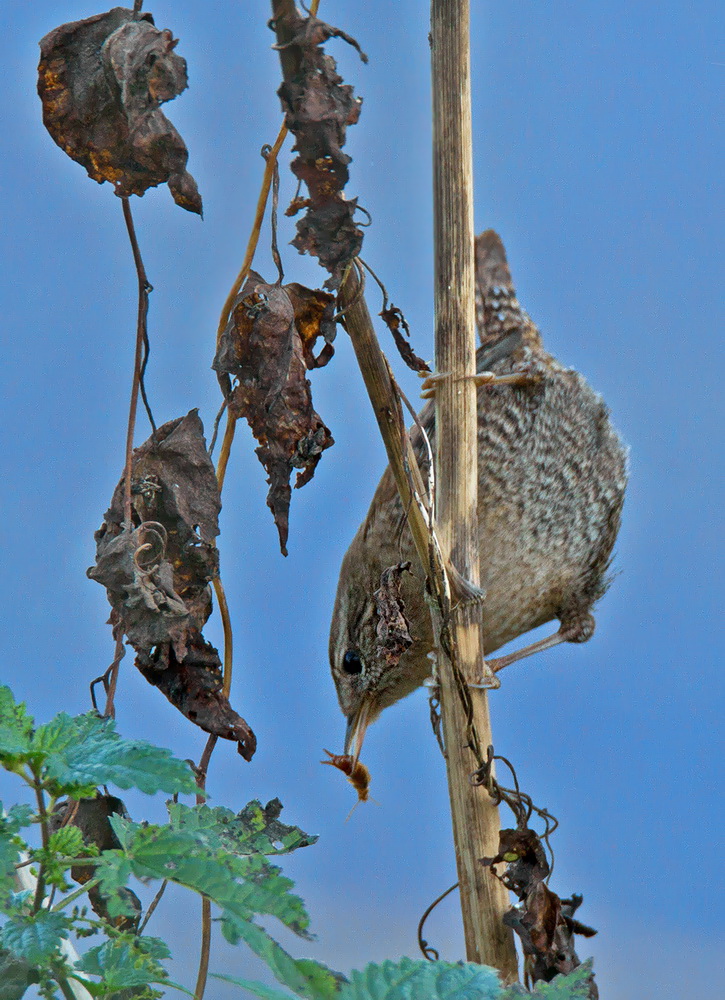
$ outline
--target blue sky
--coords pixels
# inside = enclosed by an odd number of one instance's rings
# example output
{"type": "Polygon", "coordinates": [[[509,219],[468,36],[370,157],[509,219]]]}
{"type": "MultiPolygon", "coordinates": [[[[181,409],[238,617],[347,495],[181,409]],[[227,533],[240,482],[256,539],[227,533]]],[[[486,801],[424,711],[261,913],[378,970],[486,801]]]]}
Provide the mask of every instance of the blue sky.
{"type": "MultiPolygon", "coordinates": [[[[618,576],[599,608],[597,633],[589,644],[559,648],[511,668],[491,702],[495,748],[515,762],[522,786],[559,818],[553,889],[585,895],[580,917],[600,930],[580,951],[594,955],[602,993],[609,1000],[722,996],[722,891],[720,771],[723,706],[717,628],[721,604],[716,503],[720,458],[722,218],[722,144],[715,107],[725,71],[714,3],[479,2],[473,4],[474,114],[477,228],[495,227],[504,238],[521,301],[542,329],[547,347],[602,392],[631,451],[631,479],[616,557],[618,576]]],[[[220,548],[237,649],[233,701],[259,735],[258,755],[248,765],[227,745],[217,748],[209,783],[215,802],[240,809],[249,798],[281,797],[288,818],[321,838],[284,865],[308,903],[318,939],[314,946],[280,936],[296,954],[309,953],[342,970],[414,951],[420,912],[455,878],[443,764],[429,728],[426,697],[420,692],[386,712],[368,735],[364,749],[378,805],[361,806],[345,824],[354,793],[338,774],[319,766],[322,748],[340,749],[344,730],[327,667],[327,631],[340,559],[365,511],[385,459],[344,333],[332,365],[312,375],[316,406],[337,439],[309,485],[293,497],[288,560],[282,559],[265,499],[266,485],[247,429],[238,434],[224,495],[220,548]]],[[[121,470],[135,319],[135,278],[118,200],[60,152],[42,127],[35,83],[39,38],[57,24],[99,12],[84,0],[4,0],[0,13],[3,228],[2,507],[4,514],[0,675],[39,717],[89,708],[87,685],[113,658],[105,594],[84,576],[94,552],[93,539],[121,470]]],[[[211,364],[216,319],[243,255],[261,177],[260,147],[277,135],[279,71],[265,3],[167,1],[149,5],[159,27],[171,27],[189,64],[190,89],[166,108],[190,148],[190,166],[204,198],[204,222],[176,208],[164,187],[133,204],[151,284],[149,394],[159,422],[198,408],[209,428],[219,403],[211,364]]],[[[371,60],[365,67],[343,43],[330,43],[342,74],[366,103],[346,147],[353,157],[349,190],[373,215],[363,251],[407,316],[420,354],[432,357],[431,194],[427,3],[323,1],[320,14],[358,38],[371,60]]],[[[205,741],[136,672],[126,657],[117,705],[120,730],[197,759],[205,741]]],[[[174,900],[154,918],[154,931],[172,937],[175,979],[194,980],[197,908],[179,928],[174,900]]],[[[463,957],[458,915],[450,898],[429,924],[427,936],[447,959],[463,957]]],[[[220,971],[257,974],[246,952],[215,946],[212,966],[220,971]]],[[[325,276],[288,246],[283,257],[289,279],[318,284],[325,276]]],[[[162,803],[129,801],[134,818],[162,816],[162,803]]],[[[274,274],[266,242],[255,266],[274,274]]],[[[293,193],[291,178],[282,170],[282,201],[293,193]]],[[[417,380],[398,372],[411,395],[417,380]]],[[[294,235],[285,219],[281,243],[294,235]]],[[[207,634],[222,641],[215,620],[207,634]]],[[[214,997],[240,995],[225,986],[214,997]]]]}

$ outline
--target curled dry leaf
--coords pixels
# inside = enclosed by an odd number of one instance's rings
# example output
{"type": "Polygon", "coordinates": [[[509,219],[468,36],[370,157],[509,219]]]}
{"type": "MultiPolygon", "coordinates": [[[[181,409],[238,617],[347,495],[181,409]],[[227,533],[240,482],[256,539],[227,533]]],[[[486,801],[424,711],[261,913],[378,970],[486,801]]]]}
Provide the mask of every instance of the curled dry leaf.
{"type": "Polygon", "coordinates": [[[405,607],[401,593],[401,579],[403,572],[410,572],[411,562],[403,562],[385,569],[381,575],[381,584],[379,589],[373,593],[378,620],[376,628],[377,638],[377,654],[391,667],[397,665],[402,655],[412,644],[413,640],[409,632],[410,624],[405,615],[405,607]]]}
{"type": "Polygon", "coordinates": [[[282,554],[287,554],[292,468],[299,469],[294,487],[299,488],[311,479],[323,451],[334,443],[330,432],[313,408],[310,383],[306,377],[306,369],[327,363],[332,352],[334,296],[321,291],[308,289],[298,284],[283,286],[266,284],[258,274],[251,272],[235,303],[228,325],[221,338],[213,366],[218,374],[232,377],[237,381],[228,398],[229,411],[236,417],[244,416],[260,446],[255,450],[268,474],[269,490],[267,500],[277,526],[282,554]],[[320,335],[326,343],[319,356],[314,355],[315,342],[320,335]]]}
{"type": "Polygon", "coordinates": [[[362,102],[336,72],[336,63],[320,46],[331,37],[338,37],[357,48],[364,62],[368,60],[354,39],[311,15],[303,17],[291,1],[277,16],[275,24],[285,79],[278,92],[287,126],[296,138],[294,150],[299,154],[290,166],[294,174],[307,185],[309,197],[305,199],[295,198],[289,212],[305,206],[306,214],[297,224],[297,234],[292,243],[299,251],[316,256],[331,275],[325,287],[338,289],[346,266],[361,250],[363,234],[354,221],[358,199],[346,200],[343,192],[349,177],[348,165],[352,158],[343,152],[347,126],[358,122],[362,102]]]}
{"type": "Polygon", "coordinates": [[[97,550],[96,563],[87,574],[107,588],[110,603],[125,634],[136,650],[148,650],[160,643],[171,642],[179,659],[183,659],[191,631],[202,629],[212,609],[208,583],[218,574],[218,552],[214,541],[219,532],[218,519],[221,503],[214,469],[205,447],[202,424],[195,409],[186,416],[166,423],[151,438],[134,451],[132,473],[133,531],[124,531],[124,482],[119,481],[103,525],[96,534],[97,550]]]}
{"type": "Polygon", "coordinates": [[[136,664],[145,678],[160,690],[184,716],[203,730],[216,736],[237,742],[239,755],[250,761],[256,749],[256,737],[246,721],[234,711],[222,691],[223,678],[218,651],[196,630],[190,633],[183,658],[178,658],[174,646],[169,643],[159,645],[151,652],[139,651],[136,664]]]}
{"type": "MultiPolygon", "coordinates": [[[[86,798],[63,800],[57,804],[51,816],[50,825],[52,831],[68,826],[76,827],[81,831],[85,845],[93,845],[100,851],[120,849],[121,845],[110,823],[110,816],[117,815],[130,818],[125,805],[119,797],[99,793],[93,798],[86,798]]],[[[131,911],[128,915],[109,917],[107,901],[97,886],[92,886],[88,893],[90,903],[95,913],[103,919],[107,920],[119,931],[136,931],[142,910],[141,902],[133,891],[124,887],[119,888],[118,895],[131,911]]],[[[70,868],[73,880],[84,885],[94,877],[96,867],[89,865],[76,865],[70,868]]]]}
{"type": "Polygon", "coordinates": [[[112,182],[119,196],[142,195],[148,188],[167,182],[175,202],[183,208],[201,214],[203,205],[193,177],[187,172],[188,151],[179,133],[161,111],[159,106],[180,94],[187,86],[186,61],[174,51],[177,43],[169,30],[156,30],[151,14],[137,14],[118,6],[103,14],[59,26],[41,39],[38,90],[43,106],[43,122],[56,143],[72,158],[84,166],[93,180],[112,182]]]}
{"type": "MultiPolygon", "coordinates": [[[[482,858],[482,863],[493,871],[493,865],[506,862],[506,870],[501,879],[505,886],[519,898],[520,902],[505,914],[503,919],[520,937],[525,959],[526,984],[542,981],[551,982],[558,974],[569,974],[581,964],[574,947],[574,934],[591,937],[597,932],[574,919],[573,915],[582,901],[581,895],[563,901],[549,888],[545,881],[550,871],[543,846],[537,834],[528,828],[500,830],[499,853],[493,858],[482,858]]],[[[588,987],[588,998],[597,1000],[599,993],[592,974],[588,987]]]]}
{"type": "Polygon", "coordinates": [[[132,528],[124,530],[124,481],[119,481],[103,525],[96,534],[96,564],[88,572],[89,577],[105,586],[112,609],[111,621],[117,633],[125,634],[137,653],[136,665],[153,685],[157,686],[184,715],[207,732],[239,742],[239,753],[250,760],[256,744],[253,732],[223,696],[221,663],[218,652],[202,638],[201,631],[212,610],[209,582],[218,575],[218,552],[215,544],[221,501],[214,469],[206,449],[202,424],[195,409],[186,416],[166,423],[132,455],[132,528]]]}
{"type": "Polygon", "coordinates": [[[408,324],[401,310],[392,304],[383,308],[379,314],[390,331],[401,357],[409,368],[417,372],[431,372],[428,364],[415,354],[409,341],[410,331],[408,324]]]}

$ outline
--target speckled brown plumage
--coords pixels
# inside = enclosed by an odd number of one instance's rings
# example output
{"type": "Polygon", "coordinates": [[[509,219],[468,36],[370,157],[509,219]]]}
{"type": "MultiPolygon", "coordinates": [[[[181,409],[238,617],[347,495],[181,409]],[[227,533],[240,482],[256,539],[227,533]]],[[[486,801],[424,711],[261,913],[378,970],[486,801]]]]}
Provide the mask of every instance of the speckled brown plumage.
{"type": "MultiPolygon", "coordinates": [[[[578,372],[566,368],[544,350],[538,329],[518,304],[501,240],[489,229],[476,241],[477,317],[480,339],[476,368],[502,375],[523,372],[531,376],[526,385],[492,385],[478,390],[479,498],[478,507],[486,653],[491,653],[509,641],[550,620],[560,620],[559,640],[582,642],[594,633],[593,604],[604,594],[612,550],[619,527],[626,480],[626,451],[610,423],[606,405],[578,372]]],[[[368,723],[385,707],[412,691],[430,674],[431,626],[423,594],[422,574],[390,469],[385,470],[368,512],[342,563],[330,638],[330,659],[341,707],[350,720],[359,719],[362,709],[368,723]],[[373,600],[383,569],[402,560],[411,560],[416,575],[405,574],[403,594],[414,642],[395,668],[383,663],[375,653],[376,615],[373,600]]],[[[432,402],[420,414],[435,448],[434,412],[432,402]]],[[[419,434],[412,434],[417,454],[424,453],[419,434]]]]}

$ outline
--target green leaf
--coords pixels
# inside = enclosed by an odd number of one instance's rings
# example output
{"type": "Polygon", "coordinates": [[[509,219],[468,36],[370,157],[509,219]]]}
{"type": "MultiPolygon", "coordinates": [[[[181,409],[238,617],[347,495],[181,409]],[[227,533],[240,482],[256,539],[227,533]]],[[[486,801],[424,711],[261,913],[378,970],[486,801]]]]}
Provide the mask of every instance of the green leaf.
{"type": "Polygon", "coordinates": [[[549,983],[537,982],[531,993],[518,985],[511,986],[504,991],[500,1000],[517,1000],[524,997],[530,1000],[588,1000],[590,993],[590,986],[593,975],[593,963],[590,958],[567,976],[560,975],[556,977],[549,983]]]}
{"type": "Polygon", "coordinates": [[[370,964],[362,971],[352,972],[350,982],[343,985],[339,994],[340,1000],[501,1000],[501,985],[495,970],[478,964],[416,961],[403,957],[399,962],[386,961],[381,965],[370,964]]]}
{"type": "Polygon", "coordinates": [[[217,974],[211,973],[212,977],[241,987],[262,1000],[292,1000],[290,994],[281,992],[280,990],[257,981],[252,981],[238,978],[223,974],[217,974]]]}
{"type": "Polygon", "coordinates": [[[0,894],[5,895],[12,890],[14,884],[15,866],[19,861],[19,856],[22,851],[27,851],[27,845],[18,835],[19,830],[30,825],[33,818],[33,811],[29,805],[14,805],[6,813],[0,802],[0,894]]]}
{"type": "MultiPolygon", "coordinates": [[[[220,850],[212,850],[205,841],[205,837],[190,829],[174,829],[170,826],[140,825],[114,814],[109,820],[131,865],[132,873],[139,878],[164,878],[208,896],[225,911],[223,915],[248,920],[256,913],[273,915],[300,936],[306,936],[309,919],[301,899],[289,891],[294,884],[260,854],[242,857],[220,850]]],[[[114,852],[103,852],[97,874],[101,874],[104,886],[115,877],[111,873],[107,879],[104,868],[106,854],[111,868],[118,865],[113,859],[114,852]]]]}
{"type": "Polygon", "coordinates": [[[18,959],[23,959],[33,965],[41,965],[51,958],[57,956],[62,939],[68,937],[69,921],[64,914],[41,910],[37,914],[26,917],[11,917],[2,929],[2,945],[18,959]]]}
{"type": "Polygon", "coordinates": [[[238,815],[223,807],[187,806],[177,803],[168,804],[171,824],[175,829],[184,829],[192,831],[210,847],[241,855],[257,854],[272,855],[284,854],[316,842],[317,836],[307,834],[299,828],[281,823],[278,818],[282,810],[282,803],[277,799],[273,799],[264,808],[258,800],[252,800],[238,815]]]}
{"type": "Polygon", "coordinates": [[[83,836],[81,831],[78,827],[72,826],[67,826],[54,831],[49,838],[48,850],[69,858],[78,856],[83,852],[84,848],[83,836]]]}
{"type": "Polygon", "coordinates": [[[99,878],[99,891],[106,901],[108,917],[113,920],[118,917],[135,915],[133,909],[120,891],[125,888],[132,873],[132,866],[130,861],[122,852],[115,850],[101,852],[99,864],[94,868],[94,877],[99,878]]]}
{"type": "Polygon", "coordinates": [[[26,961],[15,957],[4,949],[0,949],[0,1000],[21,1000],[29,987],[39,981],[39,976],[36,970],[26,961]]]}
{"type": "Polygon", "coordinates": [[[279,982],[286,986],[299,996],[313,1000],[326,1000],[337,995],[339,981],[341,977],[322,965],[309,959],[295,960],[260,926],[250,921],[236,920],[226,920],[224,928],[225,937],[234,944],[240,937],[266,963],[279,982]]]}
{"type": "Polygon", "coordinates": [[[6,686],[1,686],[0,691],[0,762],[9,770],[13,770],[26,759],[29,749],[30,735],[32,731],[33,719],[26,714],[24,703],[15,703],[11,690],[6,686]]]}
{"type": "Polygon", "coordinates": [[[100,977],[101,981],[93,992],[98,996],[105,996],[115,993],[124,988],[147,986],[153,984],[170,985],[193,997],[186,989],[171,982],[161,960],[168,958],[170,954],[166,943],[160,939],[123,934],[99,946],[89,949],[76,964],[75,969],[86,974],[100,977]]]}
{"type": "Polygon", "coordinates": [[[168,793],[190,793],[196,791],[196,782],[188,764],[173,757],[170,751],[139,740],[125,740],[116,732],[114,720],[102,718],[92,713],[75,717],[61,713],[49,723],[37,729],[31,741],[31,750],[44,764],[44,777],[56,797],[65,794],[75,797],[92,796],[97,785],[113,784],[123,789],[136,788],[148,794],[164,791],[168,793]]]}

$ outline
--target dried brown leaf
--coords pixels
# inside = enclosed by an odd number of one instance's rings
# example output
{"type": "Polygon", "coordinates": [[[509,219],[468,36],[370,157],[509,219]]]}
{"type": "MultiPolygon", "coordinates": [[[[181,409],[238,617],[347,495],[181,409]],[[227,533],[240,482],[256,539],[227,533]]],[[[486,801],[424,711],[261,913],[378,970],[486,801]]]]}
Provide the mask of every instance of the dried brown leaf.
{"type": "Polygon", "coordinates": [[[430,368],[427,363],[415,354],[409,341],[410,331],[408,324],[401,310],[392,304],[384,308],[379,314],[390,331],[401,357],[409,368],[417,372],[430,372],[430,368]]]}
{"type": "Polygon", "coordinates": [[[142,195],[149,188],[166,182],[177,205],[201,215],[202,203],[193,177],[187,172],[188,151],[179,133],[160,110],[160,105],[181,93],[187,86],[186,62],[174,50],[177,44],[170,31],[156,29],[150,14],[136,14],[118,6],[103,14],[59,26],[41,39],[38,90],[43,106],[43,121],[55,142],[72,158],[84,166],[93,180],[111,182],[119,196],[142,195]]]}
{"type": "Polygon", "coordinates": [[[354,221],[357,199],[346,200],[343,191],[349,177],[348,165],[352,159],[343,152],[347,127],[358,120],[362,102],[336,72],[336,63],[320,46],[331,37],[339,37],[356,48],[364,62],[368,60],[356,41],[346,34],[312,16],[303,17],[292,3],[277,18],[275,26],[278,37],[289,40],[277,47],[282,50],[285,80],[278,92],[288,128],[296,136],[294,150],[299,154],[290,166],[294,174],[307,185],[309,197],[305,199],[295,198],[289,210],[292,215],[302,207],[308,208],[306,214],[297,224],[297,234],[292,244],[302,253],[306,252],[318,257],[331,276],[325,287],[338,289],[346,266],[362,247],[362,232],[354,221]]]}
{"type": "Polygon", "coordinates": [[[186,416],[166,423],[151,438],[134,451],[132,470],[133,531],[124,531],[124,482],[119,482],[103,526],[96,534],[97,550],[96,565],[87,572],[90,577],[105,586],[118,623],[136,650],[148,650],[159,643],[173,642],[178,658],[183,658],[189,631],[202,628],[212,610],[209,583],[218,573],[218,554],[214,540],[219,531],[218,520],[221,503],[214,469],[205,447],[202,424],[195,409],[186,416]]]}
{"type": "Polygon", "coordinates": [[[410,624],[405,615],[405,607],[401,593],[401,578],[403,573],[410,571],[411,562],[403,562],[385,569],[381,575],[380,588],[373,593],[378,620],[376,628],[377,638],[377,654],[391,667],[396,666],[402,655],[412,644],[413,640],[409,632],[410,624]]]}
{"type": "Polygon", "coordinates": [[[333,336],[332,295],[298,285],[282,286],[268,284],[252,271],[233,308],[229,323],[221,338],[213,366],[217,372],[237,380],[228,401],[231,415],[246,418],[259,445],[256,452],[268,474],[269,491],[267,501],[278,529],[281,551],[286,556],[291,489],[290,482],[293,467],[299,469],[295,484],[298,489],[312,478],[322,452],[334,443],[330,432],[313,408],[310,383],[306,377],[308,367],[322,366],[331,357],[333,336]],[[326,345],[317,359],[312,352],[318,336],[325,338],[326,345]]]}
{"type": "MultiPolygon", "coordinates": [[[[80,829],[86,844],[96,846],[99,851],[119,849],[121,845],[110,823],[110,817],[116,814],[128,819],[128,812],[122,800],[115,796],[99,793],[93,798],[81,798],[77,800],[64,800],[57,805],[50,819],[51,830],[56,830],[64,826],[74,826],[80,829]]],[[[109,917],[107,900],[96,886],[91,886],[88,893],[90,903],[95,913],[121,931],[136,931],[142,910],[141,902],[133,891],[123,887],[118,890],[118,894],[132,911],[131,915],[109,917]]],[[[94,877],[96,868],[90,865],[76,865],[71,867],[71,874],[76,883],[85,884],[94,877]]]]}
{"type": "MultiPolygon", "coordinates": [[[[574,947],[574,934],[591,936],[597,932],[572,917],[582,900],[579,895],[563,901],[545,883],[550,871],[542,843],[536,832],[525,827],[500,830],[498,854],[493,858],[482,858],[482,863],[493,870],[494,865],[505,862],[506,870],[501,879],[506,887],[517,895],[520,902],[503,916],[504,922],[515,930],[520,939],[525,958],[526,977],[529,982],[550,981],[557,975],[570,973],[581,964],[574,947]]],[[[593,976],[588,987],[590,1000],[596,1000],[598,992],[593,976]]]]}
{"type": "Polygon", "coordinates": [[[218,651],[196,630],[188,635],[184,657],[178,659],[173,644],[167,643],[157,646],[150,655],[142,650],[137,656],[136,665],[147,680],[161,691],[174,706],[188,719],[206,732],[238,743],[238,753],[250,761],[256,749],[256,737],[246,721],[233,710],[222,690],[223,678],[218,651]]]}
{"type": "Polygon", "coordinates": [[[216,476],[205,445],[202,423],[195,409],[186,416],[166,423],[132,454],[132,530],[124,529],[124,481],[119,482],[103,526],[96,534],[97,561],[87,574],[106,587],[112,609],[111,620],[116,632],[125,633],[137,652],[136,666],[185,716],[205,731],[238,742],[241,755],[250,760],[257,742],[248,724],[232,708],[223,693],[221,663],[218,651],[204,640],[200,632],[212,610],[210,583],[218,574],[218,552],[215,545],[221,501],[216,476]]]}

